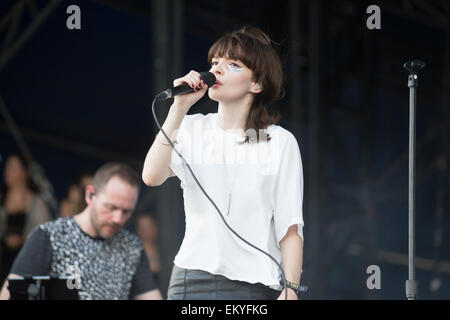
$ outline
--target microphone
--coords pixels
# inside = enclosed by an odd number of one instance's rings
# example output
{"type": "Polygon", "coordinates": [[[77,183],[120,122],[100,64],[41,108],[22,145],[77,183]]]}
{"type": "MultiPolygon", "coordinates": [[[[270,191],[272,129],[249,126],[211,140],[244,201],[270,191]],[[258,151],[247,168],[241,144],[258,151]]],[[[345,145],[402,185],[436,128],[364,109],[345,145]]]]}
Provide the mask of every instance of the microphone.
{"type": "MultiPolygon", "coordinates": [[[[174,87],[170,88],[160,93],[156,96],[156,99],[160,101],[164,100],[180,95],[192,92],[195,90],[187,84],[185,83],[174,87]]],[[[215,83],[216,79],[215,75],[213,73],[209,72],[200,72],[200,77],[207,86],[210,87],[215,83]]]]}

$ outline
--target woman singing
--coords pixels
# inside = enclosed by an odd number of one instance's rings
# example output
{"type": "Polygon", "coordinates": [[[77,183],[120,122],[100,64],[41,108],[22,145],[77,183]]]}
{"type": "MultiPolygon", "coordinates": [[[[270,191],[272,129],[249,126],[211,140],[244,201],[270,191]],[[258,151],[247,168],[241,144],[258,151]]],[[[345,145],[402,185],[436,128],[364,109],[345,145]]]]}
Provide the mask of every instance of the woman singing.
{"type": "Polygon", "coordinates": [[[303,247],[303,176],[301,156],[296,138],[287,130],[276,124],[279,118],[269,114],[267,108],[282,97],[282,85],[283,79],[281,63],[269,37],[258,28],[247,26],[223,36],[209,49],[208,59],[217,82],[209,89],[195,70],[173,82],[174,86],[185,83],[194,88],[194,92],[175,97],[162,128],[191,168],[200,184],[219,209],[227,223],[235,232],[255,246],[268,253],[281,264],[286,278],[287,288],[282,287],[279,267],[266,255],[240,240],[225,224],[215,207],[202,191],[186,166],[160,131],[147,154],[142,175],[143,181],[149,186],[160,186],[168,178],[176,175],[180,179],[184,198],[186,229],[182,244],[175,258],[168,291],[168,299],[189,299],[193,300],[210,299],[285,299],[286,289],[288,299],[297,299],[302,267],[303,247]],[[218,102],[218,113],[186,115],[190,108],[207,92],[210,99],[218,102]]]}

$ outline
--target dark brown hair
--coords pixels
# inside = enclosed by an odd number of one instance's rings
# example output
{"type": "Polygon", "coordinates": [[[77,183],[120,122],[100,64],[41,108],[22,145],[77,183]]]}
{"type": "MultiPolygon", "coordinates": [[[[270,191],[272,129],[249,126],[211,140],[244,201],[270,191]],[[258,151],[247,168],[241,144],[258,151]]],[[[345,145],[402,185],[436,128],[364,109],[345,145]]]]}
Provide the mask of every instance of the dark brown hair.
{"type": "MultiPolygon", "coordinates": [[[[254,77],[253,81],[259,83],[262,89],[261,93],[256,94],[251,106],[244,131],[247,132],[248,129],[254,129],[256,132],[257,141],[264,139],[270,140],[270,136],[260,137],[260,129],[266,129],[269,125],[277,123],[280,119],[279,111],[272,115],[266,110],[276,101],[284,97],[283,80],[283,73],[280,59],[276,51],[272,45],[273,41],[261,30],[251,25],[247,25],[240,29],[226,34],[214,43],[209,50],[208,55],[208,61],[211,65],[213,57],[226,57],[242,61],[253,73],[254,77]]],[[[245,142],[249,142],[250,137],[247,135],[245,142]]]]}
{"type": "Polygon", "coordinates": [[[140,186],[140,181],[138,175],[135,170],[123,163],[111,162],[103,165],[96,171],[94,175],[91,183],[94,187],[96,193],[99,193],[112,177],[118,177],[132,186],[136,187],[139,192],[140,186]]]}
{"type": "MultiPolygon", "coordinates": [[[[6,162],[13,158],[16,158],[19,162],[22,168],[26,173],[26,185],[29,190],[34,193],[39,193],[40,191],[39,187],[38,186],[32,179],[30,175],[30,163],[22,154],[18,153],[13,153],[6,157],[5,165],[6,167],[6,162]]],[[[4,205],[5,200],[6,196],[9,191],[8,187],[4,181],[2,181],[0,185],[0,205],[4,205]]]]}

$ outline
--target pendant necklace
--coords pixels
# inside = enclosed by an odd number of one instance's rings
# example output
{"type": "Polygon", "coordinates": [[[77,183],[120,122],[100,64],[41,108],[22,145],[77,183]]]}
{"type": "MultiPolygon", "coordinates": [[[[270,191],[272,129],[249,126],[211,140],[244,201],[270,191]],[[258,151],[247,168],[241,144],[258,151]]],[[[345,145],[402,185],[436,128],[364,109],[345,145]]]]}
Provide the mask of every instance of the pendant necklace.
{"type": "MultiPolygon", "coordinates": [[[[239,164],[236,164],[237,168],[236,168],[233,180],[231,183],[231,186],[227,189],[229,190],[227,194],[228,196],[227,216],[229,216],[230,212],[231,204],[232,194],[237,177],[240,166],[239,164]]],[[[230,185],[230,181],[229,177],[231,177],[230,173],[231,169],[231,167],[229,171],[228,168],[225,158],[225,143],[222,149],[222,154],[223,158],[224,168],[227,172],[225,178],[227,181],[226,185],[230,185]]],[[[232,166],[231,164],[230,167],[232,166]]]]}

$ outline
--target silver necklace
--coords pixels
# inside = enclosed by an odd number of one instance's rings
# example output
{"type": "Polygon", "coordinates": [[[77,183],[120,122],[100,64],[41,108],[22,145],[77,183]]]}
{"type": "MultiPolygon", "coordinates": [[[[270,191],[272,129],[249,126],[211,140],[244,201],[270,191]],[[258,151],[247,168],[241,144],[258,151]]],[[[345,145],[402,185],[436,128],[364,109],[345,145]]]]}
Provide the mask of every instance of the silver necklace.
{"type": "MultiPolygon", "coordinates": [[[[231,204],[232,194],[232,190],[233,192],[235,182],[236,182],[239,169],[239,165],[237,165],[237,168],[234,177],[234,179],[231,186],[230,190],[228,194],[228,203],[227,216],[229,216],[231,204]]],[[[227,181],[228,179],[228,173],[227,175],[227,181]]]]}
{"type": "MultiPolygon", "coordinates": [[[[232,196],[233,191],[235,183],[236,182],[238,173],[240,166],[238,163],[236,168],[233,180],[231,184],[231,187],[227,188],[229,189],[228,194],[228,201],[227,212],[227,216],[229,216],[230,212],[232,196]]],[[[229,185],[229,171],[228,171],[226,162],[225,157],[225,144],[224,147],[222,149],[222,155],[224,166],[224,170],[227,170],[226,178],[227,182],[227,185],[229,185]]]]}

